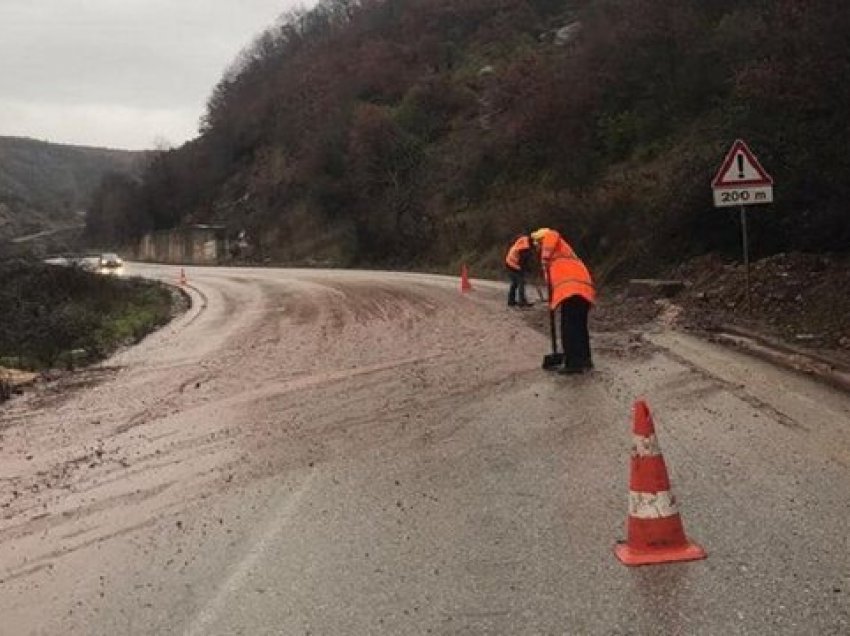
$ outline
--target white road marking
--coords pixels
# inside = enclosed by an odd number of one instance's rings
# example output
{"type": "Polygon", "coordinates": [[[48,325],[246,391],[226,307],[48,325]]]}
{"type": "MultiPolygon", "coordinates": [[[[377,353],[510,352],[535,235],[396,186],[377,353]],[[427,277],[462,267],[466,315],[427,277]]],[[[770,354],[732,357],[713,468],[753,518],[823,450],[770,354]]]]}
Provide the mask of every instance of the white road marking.
{"type": "Polygon", "coordinates": [[[219,586],[215,594],[195,616],[184,631],[185,636],[205,636],[210,633],[210,628],[218,619],[223,610],[227,607],[230,597],[237,593],[244,585],[247,577],[252,569],[265,554],[269,547],[284,530],[288,518],[293,512],[308,489],[313,479],[312,473],[302,484],[298,490],[286,497],[282,503],[270,516],[262,530],[245,555],[223,582],[219,586]]]}

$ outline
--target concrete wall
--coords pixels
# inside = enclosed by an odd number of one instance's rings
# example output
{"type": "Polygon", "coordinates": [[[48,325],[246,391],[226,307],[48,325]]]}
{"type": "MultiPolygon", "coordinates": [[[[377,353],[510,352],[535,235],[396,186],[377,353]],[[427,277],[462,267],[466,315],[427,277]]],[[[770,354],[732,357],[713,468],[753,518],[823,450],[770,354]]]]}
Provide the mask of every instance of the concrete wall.
{"type": "Polygon", "coordinates": [[[218,227],[198,226],[156,232],[146,235],[141,239],[138,248],[138,259],[142,261],[182,264],[216,264],[228,258],[227,240],[224,236],[224,229],[218,227]]]}

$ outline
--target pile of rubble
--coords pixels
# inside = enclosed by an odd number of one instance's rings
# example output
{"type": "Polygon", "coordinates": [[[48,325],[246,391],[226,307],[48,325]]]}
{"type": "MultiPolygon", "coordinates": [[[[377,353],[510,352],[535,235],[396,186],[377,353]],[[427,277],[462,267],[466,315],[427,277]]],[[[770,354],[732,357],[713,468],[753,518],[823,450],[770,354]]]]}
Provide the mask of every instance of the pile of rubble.
{"type": "Polygon", "coordinates": [[[816,255],[796,253],[782,253],[752,263],[750,270],[750,299],[748,308],[745,267],[740,263],[730,262],[715,255],[704,256],[690,261],[673,272],[673,277],[685,281],[685,290],[674,300],[684,308],[684,321],[692,327],[715,329],[727,324],[747,326],[786,341],[813,348],[850,351],[850,255],[816,255]]]}

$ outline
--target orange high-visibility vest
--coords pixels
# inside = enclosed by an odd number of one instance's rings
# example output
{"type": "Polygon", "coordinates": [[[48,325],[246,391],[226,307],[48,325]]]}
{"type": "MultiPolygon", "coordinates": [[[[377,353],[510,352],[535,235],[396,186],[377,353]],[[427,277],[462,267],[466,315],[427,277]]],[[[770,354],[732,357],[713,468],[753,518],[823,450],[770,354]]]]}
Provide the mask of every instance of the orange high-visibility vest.
{"type": "Polygon", "coordinates": [[[540,241],[540,261],[550,289],[550,308],[554,309],[562,302],[568,298],[577,295],[583,297],[590,303],[594,303],[596,298],[596,292],[590,272],[568,243],[554,230],[549,230],[540,241]]]}
{"type": "Polygon", "coordinates": [[[516,270],[521,270],[521,252],[531,249],[531,243],[527,235],[522,235],[512,245],[507,253],[505,260],[507,267],[516,270]]]}

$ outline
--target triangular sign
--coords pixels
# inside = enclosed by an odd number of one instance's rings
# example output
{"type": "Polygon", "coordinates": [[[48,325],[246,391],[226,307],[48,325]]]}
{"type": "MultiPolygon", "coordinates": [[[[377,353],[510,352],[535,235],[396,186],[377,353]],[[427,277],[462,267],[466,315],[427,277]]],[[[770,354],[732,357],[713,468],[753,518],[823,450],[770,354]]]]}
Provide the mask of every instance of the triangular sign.
{"type": "Polygon", "coordinates": [[[773,180],[764,169],[744,141],[739,139],[735,141],[731,149],[728,153],[712,182],[712,188],[760,187],[773,185],[773,180]]]}

